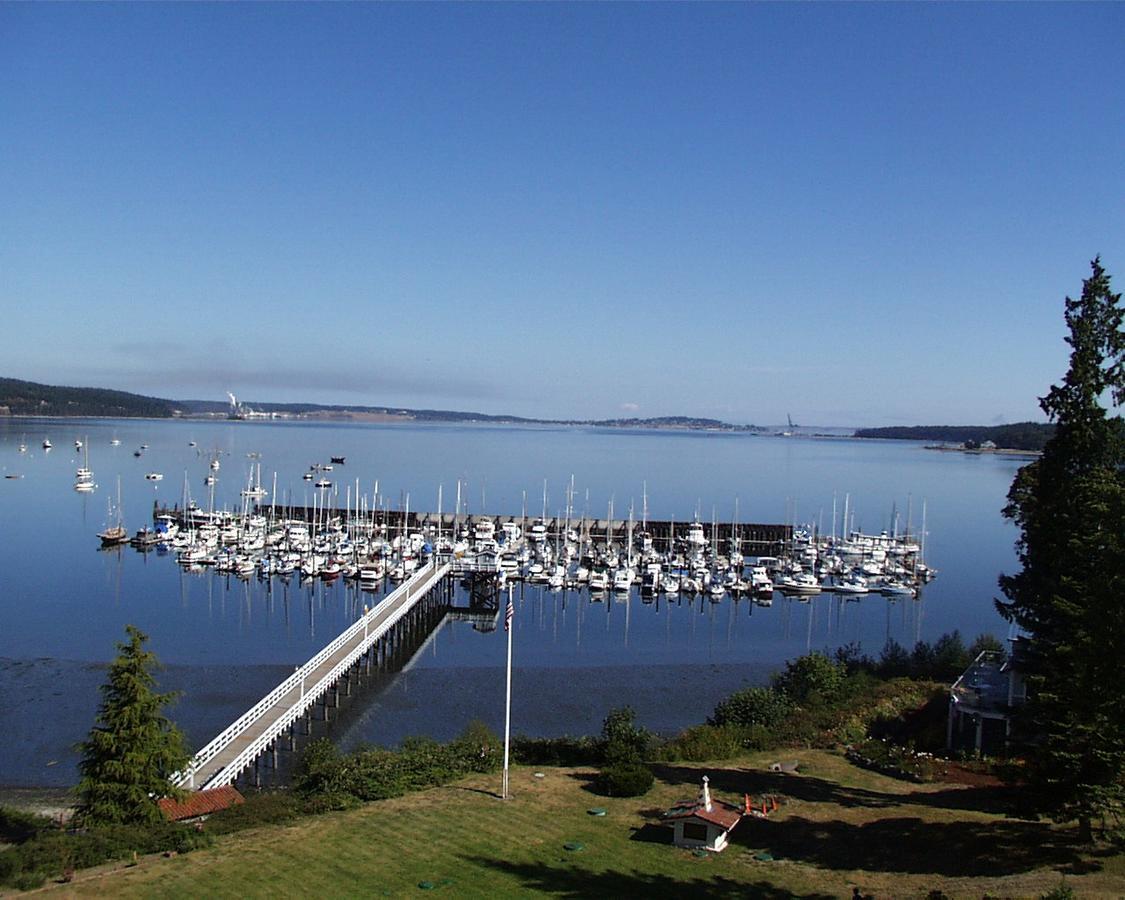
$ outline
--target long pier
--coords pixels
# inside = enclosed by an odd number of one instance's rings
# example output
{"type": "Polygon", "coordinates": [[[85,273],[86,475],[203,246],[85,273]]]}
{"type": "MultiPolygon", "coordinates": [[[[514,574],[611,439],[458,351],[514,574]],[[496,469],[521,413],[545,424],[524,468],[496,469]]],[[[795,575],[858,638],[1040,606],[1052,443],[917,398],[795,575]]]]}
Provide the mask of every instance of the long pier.
{"type": "Polygon", "coordinates": [[[394,652],[415,624],[419,624],[431,607],[439,603],[447,605],[450,597],[438,595],[452,590],[449,564],[432,560],[384,598],[198,752],[187,767],[174,778],[176,784],[183,789],[202,790],[231,784],[264,753],[275,747],[278,740],[287,733],[293,738],[295,725],[330,690],[339,691],[338,683],[355,667],[377,665],[394,652]]]}

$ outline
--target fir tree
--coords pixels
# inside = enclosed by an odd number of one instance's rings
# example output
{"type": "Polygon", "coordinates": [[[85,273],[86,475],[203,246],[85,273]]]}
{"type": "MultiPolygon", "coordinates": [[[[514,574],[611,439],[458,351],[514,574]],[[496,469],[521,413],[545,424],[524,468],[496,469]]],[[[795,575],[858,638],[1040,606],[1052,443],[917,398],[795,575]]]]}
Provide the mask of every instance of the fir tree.
{"type": "Polygon", "coordinates": [[[1022,529],[1016,546],[1022,571],[999,578],[1006,601],[996,601],[1000,613],[1019,626],[1028,638],[1020,663],[1028,678],[1029,699],[1017,721],[1017,736],[1025,742],[1031,785],[1043,810],[1059,821],[1078,820],[1081,840],[1090,841],[1094,821],[1118,825],[1125,806],[1125,680],[1122,675],[1125,652],[1125,436],[1121,416],[1109,414],[1125,402],[1125,336],[1120,294],[1113,294],[1099,259],[1095,259],[1079,300],[1065,299],[1071,358],[1066,377],[1039,402],[1057,428],[1038,461],[1022,468],[1013,481],[1004,513],[1022,529]]]}
{"type": "Polygon", "coordinates": [[[102,701],[95,726],[79,748],[83,756],[79,768],[81,779],[77,787],[79,816],[85,824],[140,824],[162,821],[157,801],[162,797],[182,795],[169,779],[190,760],[183,735],[160,710],[176,696],[171,693],[155,693],[152,671],[157,665],[155,655],[143,648],[148,636],[130,624],[126,629],[129,641],[117,645],[119,654],[110,667],[107,682],[101,687],[102,701]]]}

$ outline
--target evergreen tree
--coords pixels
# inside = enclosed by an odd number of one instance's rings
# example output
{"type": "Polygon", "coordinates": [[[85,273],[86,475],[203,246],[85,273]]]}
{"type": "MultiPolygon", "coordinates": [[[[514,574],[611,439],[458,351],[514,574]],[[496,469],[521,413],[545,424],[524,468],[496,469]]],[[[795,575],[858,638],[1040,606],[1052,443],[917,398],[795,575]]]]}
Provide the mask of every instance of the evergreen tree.
{"type": "Polygon", "coordinates": [[[110,667],[107,682],[101,687],[102,701],[96,723],[86,740],[78,746],[83,758],[79,767],[81,779],[77,787],[79,816],[85,824],[140,824],[162,821],[157,799],[167,796],[177,796],[182,793],[170,781],[171,776],[190,760],[182,734],[160,710],[176,696],[171,693],[155,693],[152,671],[157,665],[155,655],[143,648],[148,636],[130,624],[126,629],[129,641],[117,645],[119,654],[110,667]]]}
{"type": "Polygon", "coordinates": [[[1022,529],[1016,548],[1022,571],[999,578],[1006,601],[996,601],[1000,613],[1019,626],[1029,639],[1020,663],[1028,679],[1029,699],[1018,721],[1017,733],[1026,743],[1031,783],[1041,807],[1059,821],[1078,819],[1081,839],[1091,840],[1093,821],[1118,822],[1125,807],[1125,680],[1121,677],[1125,644],[1125,436],[1121,416],[1108,413],[1125,403],[1125,336],[1120,294],[1110,293],[1110,279],[1096,258],[1079,300],[1066,299],[1066,322],[1069,328],[1070,366],[1062,384],[1053,386],[1039,404],[1057,427],[1039,459],[1016,473],[1004,513],[1022,529]]]}

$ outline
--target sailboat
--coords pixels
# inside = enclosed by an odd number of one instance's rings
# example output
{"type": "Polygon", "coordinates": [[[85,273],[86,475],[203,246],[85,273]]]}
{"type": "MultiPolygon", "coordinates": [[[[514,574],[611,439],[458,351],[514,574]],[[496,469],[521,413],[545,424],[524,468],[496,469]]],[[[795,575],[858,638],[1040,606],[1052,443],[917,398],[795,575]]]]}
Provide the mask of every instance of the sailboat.
{"type": "Polygon", "coordinates": [[[94,490],[96,486],[93,481],[93,475],[92,471],[89,467],[88,452],[88,438],[83,449],[84,455],[84,461],[82,466],[76,470],[76,482],[73,489],[78,492],[90,492],[94,490]]]}
{"type": "Polygon", "coordinates": [[[101,540],[103,547],[114,546],[128,542],[128,534],[123,524],[121,511],[120,492],[120,477],[118,477],[117,484],[116,524],[108,524],[114,521],[115,515],[115,510],[111,500],[108,510],[106,528],[102,531],[97,533],[97,537],[101,540]]]}
{"type": "Polygon", "coordinates": [[[261,485],[260,478],[260,461],[252,468],[247,487],[241,492],[241,496],[250,499],[262,499],[269,494],[261,485]]]}

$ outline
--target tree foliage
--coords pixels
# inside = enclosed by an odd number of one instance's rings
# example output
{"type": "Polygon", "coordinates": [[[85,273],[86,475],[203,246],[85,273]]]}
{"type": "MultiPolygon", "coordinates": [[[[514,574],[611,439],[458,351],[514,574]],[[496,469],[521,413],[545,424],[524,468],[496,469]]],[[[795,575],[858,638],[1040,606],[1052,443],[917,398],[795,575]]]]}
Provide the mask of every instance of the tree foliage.
{"type": "Polygon", "coordinates": [[[978,448],[986,441],[990,441],[1000,448],[1038,451],[1042,449],[1054,431],[1054,425],[1028,422],[992,426],[894,426],[857,429],[854,436],[864,438],[937,441],[962,444],[969,448],[978,448]]]}
{"type": "Polygon", "coordinates": [[[766,687],[749,687],[736,692],[719,702],[708,723],[715,726],[735,725],[742,727],[758,726],[772,728],[780,724],[792,711],[792,705],[788,697],[784,692],[766,687]]]}
{"type": "Polygon", "coordinates": [[[630,706],[611,710],[603,722],[602,735],[604,749],[603,754],[607,764],[640,762],[644,757],[651,741],[651,736],[647,730],[637,724],[635,720],[635,712],[630,706]]]}
{"type": "Polygon", "coordinates": [[[786,695],[796,705],[812,705],[837,700],[844,686],[846,671],[845,665],[830,659],[822,653],[813,652],[787,662],[785,669],[774,678],[774,688],[786,695]]]}
{"type": "Polygon", "coordinates": [[[1061,384],[1053,386],[1039,404],[1057,428],[1039,460],[1019,470],[1012,484],[1004,513],[1022,530],[1016,548],[1022,570],[999,579],[1006,600],[996,601],[1000,613],[1019,626],[1028,638],[1021,663],[1028,680],[1029,699],[1021,717],[1020,735],[1029,743],[1030,776],[1040,801],[1058,820],[1078,819],[1084,838],[1090,838],[1092,820],[1119,820],[1125,808],[1125,682],[1121,679],[1122,653],[1125,648],[1125,431],[1120,414],[1109,413],[1125,402],[1125,335],[1120,295],[1110,292],[1110,280],[1097,258],[1079,299],[1066,298],[1065,313],[1071,351],[1069,368],[1061,384]]]}
{"type": "Polygon", "coordinates": [[[169,779],[190,760],[182,734],[161,711],[176,695],[155,692],[152,672],[156,665],[155,655],[143,648],[148,636],[130,624],[126,629],[129,641],[117,645],[119,654],[110,666],[107,681],[101,688],[102,700],[96,723],[86,740],[79,745],[82,758],[79,767],[81,778],[77,787],[79,816],[86,825],[160,823],[163,818],[156,802],[162,797],[181,794],[169,779]]]}

